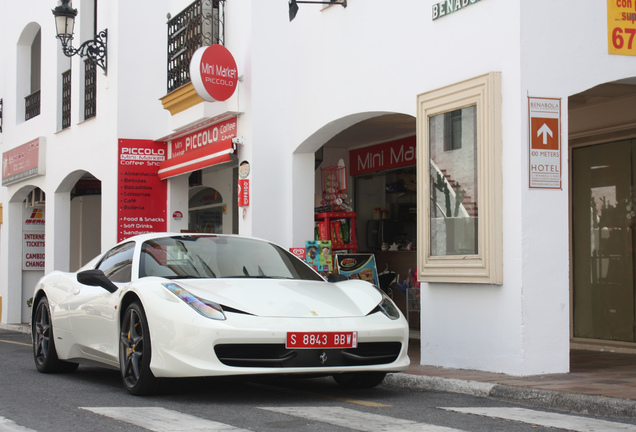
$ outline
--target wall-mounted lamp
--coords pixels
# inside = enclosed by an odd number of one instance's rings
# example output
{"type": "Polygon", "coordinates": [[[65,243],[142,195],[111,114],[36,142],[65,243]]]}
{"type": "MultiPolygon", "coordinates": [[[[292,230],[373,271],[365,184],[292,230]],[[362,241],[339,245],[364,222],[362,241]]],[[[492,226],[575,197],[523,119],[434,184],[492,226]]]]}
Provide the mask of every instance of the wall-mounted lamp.
{"type": "Polygon", "coordinates": [[[90,61],[101,67],[105,75],[107,74],[107,29],[103,30],[96,35],[95,39],[86,41],[76,49],[72,45],[75,18],[77,14],[77,9],[73,9],[69,4],[71,0],[61,0],[61,4],[51,11],[55,17],[57,38],[61,40],[63,53],[70,58],[77,53],[81,57],[85,57],[90,61]]]}
{"type": "Polygon", "coordinates": [[[305,1],[289,0],[289,17],[290,23],[294,19],[299,9],[298,5],[299,3],[310,4],[319,4],[334,5],[338,4],[344,6],[342,7],[347,7],[347,0],[342,0],[320,1],[305,1]]]}

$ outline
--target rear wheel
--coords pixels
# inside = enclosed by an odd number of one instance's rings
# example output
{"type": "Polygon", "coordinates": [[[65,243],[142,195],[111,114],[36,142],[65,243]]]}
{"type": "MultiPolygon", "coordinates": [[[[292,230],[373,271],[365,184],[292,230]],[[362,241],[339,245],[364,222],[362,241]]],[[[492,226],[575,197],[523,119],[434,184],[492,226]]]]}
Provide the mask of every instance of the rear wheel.
{"type": "Polygon", "coordinates": [[[386,372],[352,372],[350,373],[345,373],[333,375],[334,380],[341,386],[347,388],[355,388],[359,389],[366,388],[372,388],[381,384],[386,376],[386,372]]]}
{"type": "Polygon", "coordinates": [[[143,308],[138,302],[134,302],[127,308],[122,322],[121,329],[119,348],[120,367],[121,375],[124,386],[129,393],[135,395],[141,395],[154,392],[157,388],[158,382],[150,370],[151,346],[148,324],[143,308]]]}
{"type": "Polygon", "coordinates": [[[34,359],[38,371],[44,373],[72,372],[77,369],[78,364],[64,361],[59,359],[55,348],[53,330],[49,306],[48,301],[46,297],[42,297],[37,303],[34,318],[32,325],[32,335],[34,359]]]}

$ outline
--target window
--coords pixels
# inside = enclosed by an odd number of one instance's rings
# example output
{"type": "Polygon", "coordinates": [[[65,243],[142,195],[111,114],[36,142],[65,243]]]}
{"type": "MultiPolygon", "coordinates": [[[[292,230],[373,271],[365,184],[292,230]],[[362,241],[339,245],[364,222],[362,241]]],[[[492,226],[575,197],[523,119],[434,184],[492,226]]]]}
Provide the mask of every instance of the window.
{"type": "Polygon", "coordinates": [[[501,220],[502,216],[501,151],[501,89],[499,73],[490,73],[418,96],[417,142],[418,178],[418,280],[428,282],[483,283],[502,284],[502,241],[501,220]]]}
{"type": "Polygon", "coordinates": [[[135,242],[129,242],[124,244],[117,246],[109,251],[102,259],[96,268],[103,271],[108,278],[113,282],[131,282],[132,264],[135,242]]]}
{"type": "Polygon", "coordinates": [[[84,120],[96,117],[96,95],[97,91],[96,80],[96,64],[87,60],[84,63],[85,67],[84,74],[84,120]]]}
{"type": "Polygon", "coordinates": [[[40,115],[41,49],[41,31],[40,26],[34,23],[30,23],[23,31],[18,41],[17,48],[17,60],[16,99],[18,104],[17,108],[18,116],[23,115],[19,120],[26,121],[40,115]]]}
{"type": "Polygon", "coordinates": [[[455,110],[443,114],[444,128],[444,151],[449,151],[461,149],[462,125],[462,110],[455,110]]]}
{"type": "Polygon", "coordinates": [[[214,44],[224,44],[224,0],[214,0],[210,1],[196,0],[180,13],[168,20],[168,39],[167,92],[169,93],[190,82],[189,64],[193,54],[198,48],[214,44]]]}
{"type": "Polygon", "coordinates": [[[62,129],[65,129],[71,126],[71,68],[62,74],[62,129]]]}

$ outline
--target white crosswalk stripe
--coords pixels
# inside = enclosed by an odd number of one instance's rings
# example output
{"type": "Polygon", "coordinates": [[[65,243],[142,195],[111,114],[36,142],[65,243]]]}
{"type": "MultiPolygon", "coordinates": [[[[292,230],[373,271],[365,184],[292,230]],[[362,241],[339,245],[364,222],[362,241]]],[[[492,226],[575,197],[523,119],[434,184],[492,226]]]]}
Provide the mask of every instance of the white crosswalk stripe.
{"type": "Polygon", "coordinates": [[[36,432],[31,429],[18,425],[14,422],[4,417],[0,416],[0,432],[36,432]]]}
{"type": "Polygon", "coordinates": [[[157,432],[193,432],[197,431],[206,432],[233,432],[248,431],[233,426],[189,415],[159,407],[138,407],[134,408],[126,407],[83,407],[83,409],[111,418],[157,432]]]}
{"type": "Polygon", "coordinates": [[[461,430],[433,425],[392,417],[370,413],[339,407],[260,407],[260,409],[286,414],[288,415],[330,424],[341,427],[355,430],[371,432],[386,432],[390,431],[411,432],[457,432],[461,430]]]}
{"type": "Polygon", "coordinates": [[[571,415],[546,412],[520,408],[494,407],[471,407],[465,408],[447,407],[442,409],[455,412],[467,414],[472,414],[515,421],[541,426],[564,429],[577,432],[618,432],[627,431],[636,432],[636,426],[627,424],[571,415]]]}

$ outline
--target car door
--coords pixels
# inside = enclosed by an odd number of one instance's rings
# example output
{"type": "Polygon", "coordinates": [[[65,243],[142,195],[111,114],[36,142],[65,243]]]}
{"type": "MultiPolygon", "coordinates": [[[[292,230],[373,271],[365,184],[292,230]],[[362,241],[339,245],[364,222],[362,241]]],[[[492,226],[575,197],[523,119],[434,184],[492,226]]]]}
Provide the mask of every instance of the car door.
{"type": "MultiPolygon", "coordinates": [[[[73,298],[69,303],[69,313],[75,340],[84,355],[95,360],[109,363],[118,364],[118,312],[116,308],[119,298],[119,290],[111,293],[101,287],[85,285],[78,283],[73,298]]],[[[96,266],[116,285],[120,288],[131,282],[132,272],[132,264],[135,246],[135,242],[128,242],[117,246],[106,253],[96,266]]]]}

